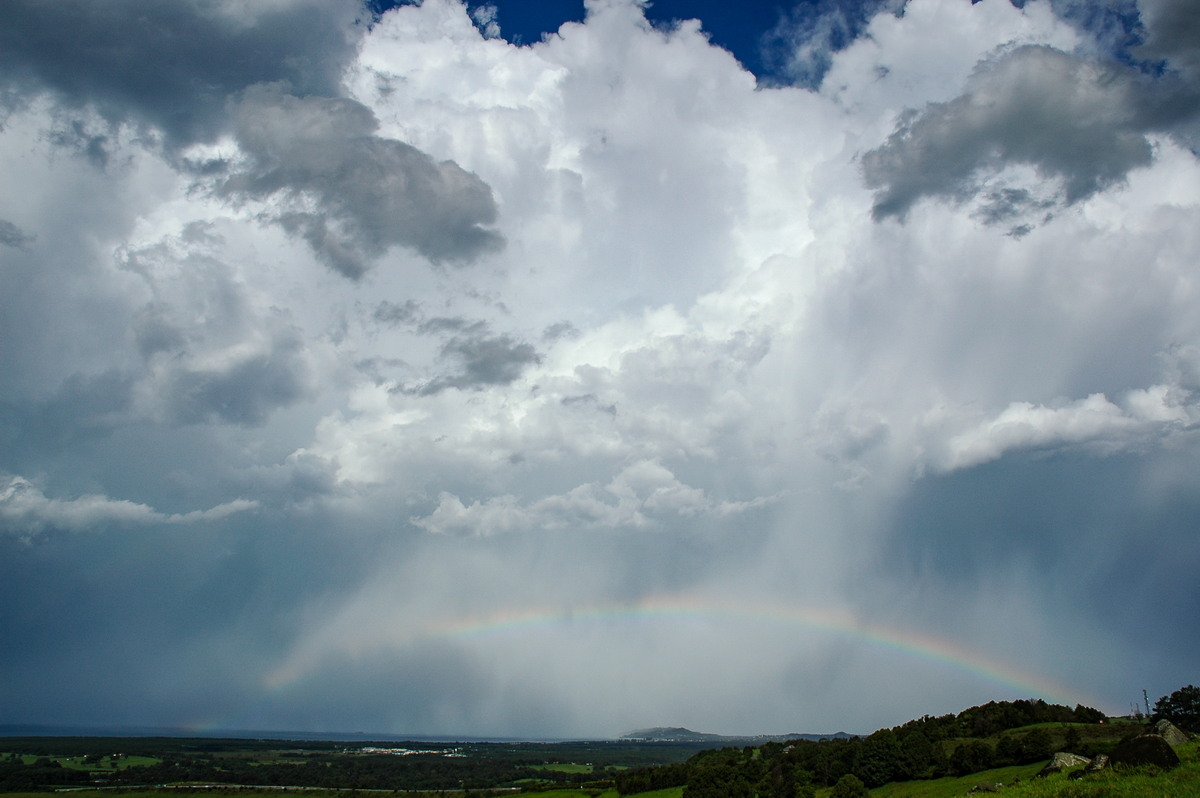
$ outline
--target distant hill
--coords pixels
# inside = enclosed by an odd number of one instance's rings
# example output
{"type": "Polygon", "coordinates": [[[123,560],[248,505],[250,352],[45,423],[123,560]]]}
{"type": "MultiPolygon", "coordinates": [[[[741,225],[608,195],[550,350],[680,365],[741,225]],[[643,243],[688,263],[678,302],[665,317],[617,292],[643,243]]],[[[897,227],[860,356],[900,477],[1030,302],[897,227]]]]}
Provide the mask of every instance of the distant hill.
{"type": "Polygon", "coordinates": [[[620,739],[653,742],[699,742],[720,744],[725,743],[743,743],[747,741],[758,744],[774,741],[780,742],[798,739],[815,740],[849,738],[856,736],[841,731],[828,734],[793,733],[777,735],[726,735],[698,732],[681,727],[654,727],[632,731],[622,735],[620,739]]]}

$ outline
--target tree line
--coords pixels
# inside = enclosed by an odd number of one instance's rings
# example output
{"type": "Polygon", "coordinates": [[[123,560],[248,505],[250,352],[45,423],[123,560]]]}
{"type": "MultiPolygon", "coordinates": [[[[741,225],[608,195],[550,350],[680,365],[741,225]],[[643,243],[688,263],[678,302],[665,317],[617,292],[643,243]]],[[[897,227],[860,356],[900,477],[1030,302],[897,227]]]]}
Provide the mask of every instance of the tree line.
{"type": "Polygon", "coordinates": [[[1104,712],[1080,705],[1072,708],[1035,699],[987,703],[953,715],[927,716],[864,737],[767,743],[762,746],[701,751],[680,765],[632,770],[616,775],[616,786],[622,795],[684,785],[684,798],[806,798],[822,786],[834,786],[841,782],[872,788],[889,782],[967,774],[994,767],[1040,761],[1050,756],[1053,739],[1045,728],[1036,728],[1017,734],[1003,736],[995,743],[984,740],[1012,729],[1044,723],[1095,723],[1104,720],[1104,712]]]}

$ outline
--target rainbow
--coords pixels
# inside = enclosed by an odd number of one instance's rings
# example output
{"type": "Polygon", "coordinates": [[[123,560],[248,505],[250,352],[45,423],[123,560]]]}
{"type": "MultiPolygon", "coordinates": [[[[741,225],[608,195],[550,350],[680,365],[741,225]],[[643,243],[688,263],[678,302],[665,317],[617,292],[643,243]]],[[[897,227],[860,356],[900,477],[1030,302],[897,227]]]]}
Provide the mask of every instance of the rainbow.
{"type": "MultiPolygon", "coordinates": [[[[648,597],[634,603],[613,603],[570,608],[522,607],[498,609],[488,613],[432,621],[409,629],[364,629],[346,642],[341,653],[353,655],[375,648],[400,647],[437,639],[467,640],[601,624],[654,623],[729,623],[741,626],[762,625],[820,633],[942,665],[996,684],[1020,697],[1041,698],[1056,703],[1097,705],[1095,700],[1041,675],[953,641],[922,632],[863,620],[850,612],[836,608],[720,601],[676,595],[648,597]]],[[[298,656],[268,674],[265,684],[272,689],[282,689],[303,679],[315,657],[298,656]]]]}

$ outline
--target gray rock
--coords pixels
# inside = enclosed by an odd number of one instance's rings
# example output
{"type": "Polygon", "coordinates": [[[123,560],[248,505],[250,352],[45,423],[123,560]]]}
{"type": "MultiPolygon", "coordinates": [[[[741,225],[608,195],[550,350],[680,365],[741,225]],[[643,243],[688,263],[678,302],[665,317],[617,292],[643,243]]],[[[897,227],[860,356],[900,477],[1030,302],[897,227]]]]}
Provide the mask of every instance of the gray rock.
{"type": "Polygon", "coordinates": [[[1188,736],[1182,731],[1168,720],[1162,718],[1154,726],[1155,732],[1160,735],[1166,740],[1168,744],[1174,747],[1188,742],[1188,736]]]}
{"type": "Polygon", "coordinates": [[[1165,738],[1158,734],[1143,734],[1120,743],[1113,751],[1110,757],[1112,764],[1131,765],[1154,765],[1164,769],[1172,769],[1180,764],[1180,759],[1165,738]]]}
{"type": "Polygon", "coordinates": [[[995,782],[984,782],[976,785],[969,790],[970,794],[979,793],[993,793],[998,792],[1004,787],[1003,783],[995,782]]]}
{"type": "Polygon", "coordinates": [[[1109,761],[1109,756],[1100,754],[1095,757],[1082,769],[1071,772],[1067,777],[1071,780],[1076,780],[1084,777],[1090,774],[1098,772],[1106,768],[1109,761]]]}
{"type": "Polygon", "coordinates": [[[1042,770],[1038,772],[1037,776],[1045,776],[1068,769],[1086,765],[1091,761],[1086,758],[1072,753],[1064,752],[1059,752],[1054,754],[1052,758],[1042,770]]]}

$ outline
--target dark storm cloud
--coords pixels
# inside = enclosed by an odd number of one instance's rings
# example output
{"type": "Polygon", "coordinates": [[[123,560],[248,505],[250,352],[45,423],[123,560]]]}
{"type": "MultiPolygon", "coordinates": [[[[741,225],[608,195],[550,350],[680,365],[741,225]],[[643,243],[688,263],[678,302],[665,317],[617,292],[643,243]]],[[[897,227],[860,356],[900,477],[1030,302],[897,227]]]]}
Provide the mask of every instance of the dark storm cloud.
{"type": "MultiPolygon", "coordinates": [[[[377,548],[358,547],[300,518],[291,518],[283,532],[244,505],[231,504],[203,515],[168,516],[139,504],[79,496],[72,501],[50,502],[57,520],[89,516],[99,534],[68,534],[48,529],[30,543],[13,534],[0,534],[0,605],[6,608],[5,624],[0,624],[1,678],[0,701],[9,722],[178,725],[194,718],[243,711],[258,697],[256,679],[280,657],[297,632],[302,615],[287,608],[340,595],[380,554],[377,548]],[[70,654],[82,647],[94,653],[82,670],[70,654]],[[65,635],[56,623],[68,617],[74,629],[65,635]],[[226,659],[213,656],[219,649],[234,655],[226,659]]],[[[0,518],[7,484],[0,474],[0,518]]],[[[44,505],[47,500],[35,489],[30,497],[44,505]]],[[[19,491],[30,494],[27,484],[17,481],[19,491]]]]}
{"type": "Polygon", "coordinates": [[[407,300],[403,305],[384,300],[377,305],[372,315],[376,321],[389,326],[395,326],[412,322],[418,318],[420,313],[419,304],[413,300],[407,300]]]}
{"type": "Polygon", "coordinates": [[[13,450],[59,451],[86,439],[105,434],[126,418],[131,407],[135,380],[133,376],[118,369],[110,369],[97,374],[76,373],[67,377],[50,396],[38,402],[0,403],[0,440],[13,450]]]}
{"type": "Polygon", "coordinates": [[[1010,163],[1033,166],[1042,178],[1060,178],[1066,204],[1074,203],[1124,179],[1130,170],[1151,163],[1152,151],[1139,92],[1146,90],[1128,70],[1078,58],[1047,46],[1024,46],[982,64],[969,81],[966,93],[949,102],[928,104],[923,110],[906,115],[884,145],[863,155],[862,166],[867,185],[877,190],[874,218],[902,217],[923,197],[942,197],[963,202],[980,190],[982,173],[997,172],[1010,163]]]}
{"type": "Polygon", "coordinates": [[[1028,189],[1006,188],[986,193],[978,210],[974,215],[986,224],[993,225],[1003,224],[1012,220],[1028,217],[1032,213],[1040,212],[1049,214],[1054,206],[1053,201],[1037,198],[1028,189]]]}
{"type": "Polygon", "coordinates": [[[27,249],[34,242],[34,237],[22,231],[18,226],[4,219],[0,219],[0,245],[21,249],[27,249]]]}
{"type": "Polygon", "coordinates": [[[1136,57],[1161,61],[1163,68],[1161,97],[1143,98],[1147,106],[1145,110],[1152,123],[1165,129],[1183,145],[1195,152],[1200,151],[1200,62],[1200,16],[1192,0],[1142,0],[1139,4],[1145,29],[1144,44],[1132,50],[1136,57]]]}
{"type": "Polygon", "coordinates": [[[169,420],[178,424],[195,424],[216,421],[249,426],[262,425],[276,408],[292,404],[304,394],[306,371],[302,358],[303,344],[298,340],[287,336],[275,341],[269,350],[237,361],[224,367],[186,369],[173,372],[162,389],[169,420]]]}
{"type": "Polygon", "coordinates": [[[338,89],[342,70],[357,49],[353,29],[358,7],[354,2],[233,3],[227,9],[221,4],[199,0],[127,0],[120,2],[9,0],[0,5],[0,85],[17,101],[48,91],[66,107],[93,110],[110,123],[132,122],[157,128],[176,146],[213,139],[225,126],[227,98],[251,84],[280,81],[300,93],[334,94],[338,89]]]}
{"type": "Polygon", "coordinates": [[[1139,0],[1138,4],[1146,31],[1145,42],[1135,51],[1140,57],[1163,59],[1169,68],[1192,78],[1200,76],[1200,15],[1193,0],[1139,0]]]}
{"type": "Polygon", "coordinates": [[[438,162],[406,143],[374,136],[378,123],[372,111],[354,100],[311,96],[302,98],[283,93],[277,86],[256,86],[245,91],[234,113],[236,137],[252,162],[224,182],[219,191],[232,198],[282,201],[284,208],[274,217],[286,230],[301,235],[327,265],[353,280],[362,276],[372,259],[394,245],[408,246],[435,263],[461,263],[502,247],[502,236],[484,227],[496,221],[496,207],[490,188],[481,179],[451,161],[438,162]],[[306,208],[305,200],[316,203],[317,209],[306,208]]]}
{"type": "MultiPolygon", "coordinates": [[[[434,262],[463,262],[501,245],[501,236],[483,227],[495,221],[496,207],[487,184],[450,161],[438,163],[406,143],[374,137],[377,121],[368,109],[350,100],[338,99],[343,71],[357,50],[363,6],[353,1],[244,4],[194,2],[46,3],[18,1],[0,6],[0,91],[14,108],[43,93],[54,97],[61,113],[47,140],[75,150],[101,169],[107,165],[113,145],[112,126],[130,122],[149,134],[158,131],[171,152],[233,130],[252,163],[222,184],[225,195],[286,202],[268,216],[293,234],[303,238],[322,261],[347,277],[358,278],[369,268],[371,260],[396,243],[409,246],[434,262]]],[[[197,175],[226,174],[232,165],[223,159],[177,161],[197,175]]]]}
{"type": "Polygon", "coordinates": [[[421,395],[435,394],[450,388],[465,390],[479,389],[494,385],[507,385],[518,379],[527,367],[541,362],[541,357],[531,344],[517,340],[506,334],[491,336],[483,329],[471,329],[470,334],[456,336],[442,346],[442,355],[460,361],[461,369],[457,374],[434,379],[418,390],[421,395]]]}

